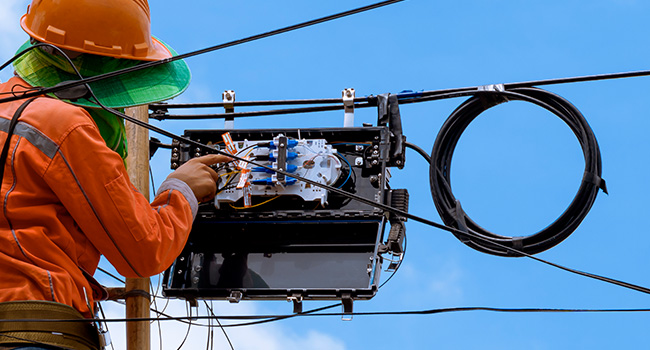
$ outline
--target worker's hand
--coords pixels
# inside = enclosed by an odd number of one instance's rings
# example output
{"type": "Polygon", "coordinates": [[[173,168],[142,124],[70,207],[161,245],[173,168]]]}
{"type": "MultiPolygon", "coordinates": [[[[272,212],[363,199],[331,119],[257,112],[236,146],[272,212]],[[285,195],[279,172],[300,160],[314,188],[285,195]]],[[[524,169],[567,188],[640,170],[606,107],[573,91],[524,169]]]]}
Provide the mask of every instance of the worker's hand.
{"type": "Polygon", "coordinates": [[[217,188],[218,175],[209,165],[231,161],[231,158],[223,155],[211,154],[200,157],[192,158],[181,166],[168,176],[168,179],[175,178],[184,181],[191,189],[199,202],[206,202],[214,198],[217,188]]]}

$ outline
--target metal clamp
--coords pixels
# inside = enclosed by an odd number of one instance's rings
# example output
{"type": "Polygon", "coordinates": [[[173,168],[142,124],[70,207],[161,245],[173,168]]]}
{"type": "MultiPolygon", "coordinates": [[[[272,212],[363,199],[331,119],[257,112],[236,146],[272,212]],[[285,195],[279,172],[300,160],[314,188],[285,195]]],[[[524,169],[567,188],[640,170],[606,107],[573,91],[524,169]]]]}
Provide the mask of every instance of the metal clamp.
{"type": "Polygon", "coordinates": [[[241,291],[235,290],[233,292],[232,290],[230,294],[227,298],[225,299],[231,303],[239,303],[241,300],[243,296],[243,294],[241,291]]]}
{"type": "MultiPolygon", "coordinates": [[[[234,113],[235,94],[234,90],[227,90],[222,93],[222,98],[223,106],[225,110],[225,113],[234,113]]],[[[225,120],[224,129],[234,129],[234,117],[226,117],[225,120]]]]}
{"type": "Polygon", "coordinates": [[[344,127],[354,127],[354,107],[355,91],[353,88],[349,88],[342,91],[342,98],[344,106],[344,127]]]}
{"type": "Polygon", "coordinates": [[[504,84],[489,84],[487,85],[479,86],[478,85],[477,90],[482,91],[488,91],[501,92],[505,91],[505,87],[504,84]]]}
{"type": "Polygon", "coordinates": [[[344,293],[341,298],[343,311],[342,320],[345,321],[351,321],[353,317],[353,300],[351,294],[348,293],[344,293]]]}

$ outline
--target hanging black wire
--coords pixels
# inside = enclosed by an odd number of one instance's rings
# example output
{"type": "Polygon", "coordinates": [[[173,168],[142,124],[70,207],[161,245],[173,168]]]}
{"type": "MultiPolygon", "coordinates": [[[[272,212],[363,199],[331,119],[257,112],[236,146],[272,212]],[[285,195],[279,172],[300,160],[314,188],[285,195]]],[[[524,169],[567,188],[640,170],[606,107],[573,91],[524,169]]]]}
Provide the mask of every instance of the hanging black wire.
{"type": "Polygon", "coordinates": [[[186,309],[188,316],[187,315],[188,327],[186,333],[181,343],[177,349],[178,350],[180,350],[183,346],[187,340],[191,329],[193,324],[192,325],[192,321],[197,318],[192,316],[192,308],[188,306],[190,305],[186,303],[186,309]]]}
{"type": "Polygon", "coordinates": [[[125,283],[125,280],[115,275],[104,269],[100,267],[97,267],[97,271],[98,270],[103,273],[114,279],[119,282],[123,284],[125,283]]]}
{"type": "MultiPolygon", "coordinates": [[[[255,325],[260,324],[298,317],[322,317],[361,316],[385,316],[430,315],[446,313],[467,312],[484,311],[488,312],[509,313],[650,313],[650,308],[558,308],[511,308],[476,306],[462,307],[440,308],[429,309],[398,311],[379,311],[344,313],[340,312],[332,312],[326,313],[318,312],[306,313],[306,312],[288,315],[230,315],[216,316],[222,320],[258,320],[258,321],[233,324],[224,324],[223,327],[238,327],[255,325]]],[[[88,321],[83,319],[68,320],[58,319],[28,319],[10,320],[0,319],[0,323],[5,322],[33,322],[70,323],[82,323],[88,321]]],[[[198,323],[192,323],[192,321],[197,321],[213,319],[216,317],[210,316],[195,316],[189,315],[187,316],[162,318],[161,321],[184,321],[193,325],[191,326],[205,326],[198,323]]],[[[103,322],[110,323],[137,322],[157,320],[154,318],[121,318],[119,319],[104,319],[103,322]]],[[[318,309],[321,310],[328,308],[341,306],[341,304],[336,304],[318,309]]]]}
{"type": "MultiPolygon", "coordinates": [[[[219,319],[215,314],[212,307],[204,300],[205,305],[206,307],[210,313],[210,315],[214,316],[214,319],[217,323],[220,329],[222,330],[223,334],[229,345],[232,350],[235,350],[234,346],[231,341],[231,340],[219,319]]],[[[211,331],[213,327],[210,327],[211,331]]]]}

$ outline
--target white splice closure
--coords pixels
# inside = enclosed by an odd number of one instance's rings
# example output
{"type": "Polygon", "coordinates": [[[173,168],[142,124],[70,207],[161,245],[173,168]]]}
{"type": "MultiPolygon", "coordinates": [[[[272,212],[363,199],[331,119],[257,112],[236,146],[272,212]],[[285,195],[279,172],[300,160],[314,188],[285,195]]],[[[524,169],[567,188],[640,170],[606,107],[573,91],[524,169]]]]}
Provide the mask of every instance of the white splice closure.
{"type": "MultiPolygon", "coordinates": [[[[290,173],[327,185],[334,185],[341,175],[341,160],[335,155],[337,151],[323,139],[303,139],[299,140],[286,138],[281,134],[272,140],[240,141],[233,141],[236,151],[236,155],[249,158],[257,163],[276,169],[280,167],[290,173]],[[280,164],[284,158],[287,164],[280,164]],[[286,140],[286,144],[281,143],[281,139],[286,140]],[[279,152],[285,152],[284,156],[279,152]]],[[[327,190],[299,181],[289,175],[282,181],[278,181],[273,171],[249,164],[248,167],[251,171],[248,177],[252,197],[266,197],[252,202],[257,202],[277,196],[297,196],[306,201],[319,201],[321,205],[325,206],[327,199],[327,190]]],[[[218,171],[220,177],[219,188],[226,187],[215,196],[214,206],[219,208],[222,203],[233,203],[244,197],[244,190],[234,185],[240,181],[241,170],[233,166],[218,171]]]]}

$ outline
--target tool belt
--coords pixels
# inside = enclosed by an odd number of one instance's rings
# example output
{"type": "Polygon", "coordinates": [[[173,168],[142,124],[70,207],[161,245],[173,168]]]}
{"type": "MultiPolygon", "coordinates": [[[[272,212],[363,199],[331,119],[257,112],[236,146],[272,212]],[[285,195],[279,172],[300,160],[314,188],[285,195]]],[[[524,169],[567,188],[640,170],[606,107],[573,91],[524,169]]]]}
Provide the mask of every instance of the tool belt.
{"type": "Polygon", "coordinates": [[[78,311],[67,305],[54,302],[38,301],[16,301],[0,303],[0,347],[13,346],[46,345],[68,349],[89,350],[96,350],[100,349],[98,332],[92,321],[83,317],[78,311]],[[43,320],[58,320],[56,321],[45,321],[43,320]]]}

